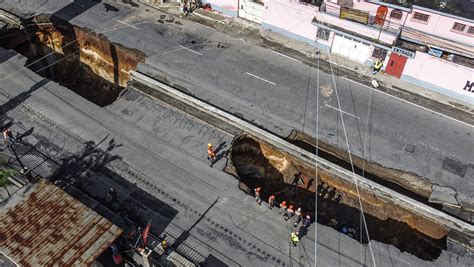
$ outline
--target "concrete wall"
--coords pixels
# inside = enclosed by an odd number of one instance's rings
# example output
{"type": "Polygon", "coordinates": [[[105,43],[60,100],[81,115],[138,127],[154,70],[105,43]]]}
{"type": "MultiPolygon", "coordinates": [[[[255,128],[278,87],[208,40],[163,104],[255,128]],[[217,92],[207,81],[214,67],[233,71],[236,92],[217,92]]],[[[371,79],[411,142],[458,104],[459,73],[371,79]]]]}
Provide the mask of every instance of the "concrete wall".
{"type": "Polygon", "coordinates": [[[474,82],[474,70],[467,67],[461,66],[439,58],[431,56],[425,53],[417,52],[414,59],[408,59],[403,72],[401,79],[420,86],[430,89],[434,91],[463,101],[469,103],[474,104],[474,85],[472,92],[463,89],[465,86],[467,81],[474,82]]]}
{"type": "MultiPolygon", "coordinates": [[[[300,4],[296,1],[290,2],[287,0],[275,0],[266,3],[266,9],[263,15],[262,28],[276,32],[291,38],[311,45],[315,45],[315,39],[317,31],[317,27],[311,23],[314,17],[318,11],[317,7],[309,5],[304,5],[300,4]]],[[[323,40],[319,40],[320,48],[327,50],[331,47],[332,34],[328,41],[323,40]]]]}
{"type": "Polygon", "coordinates": [[[202,3],[206,3],[211,5],[212,9],[213,9],[219,12],[233,17],[237,17],[238,15],[238,9],[239,9],[238,5],[239,1],[237,0],[203,0],[202,3]]]}

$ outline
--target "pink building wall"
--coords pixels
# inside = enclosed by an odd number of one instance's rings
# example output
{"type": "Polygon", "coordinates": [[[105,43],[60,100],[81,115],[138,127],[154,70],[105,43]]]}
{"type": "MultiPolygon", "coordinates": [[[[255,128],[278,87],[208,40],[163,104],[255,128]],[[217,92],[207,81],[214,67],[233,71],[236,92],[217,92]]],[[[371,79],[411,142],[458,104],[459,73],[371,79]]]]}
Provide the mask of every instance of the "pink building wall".
{"type": "MultiPolygon", "coordinates": [[[[399,28],[405,21],[408,15],[408,12],[404,11],[402,11],[402,15],[401,19],[398,19],[390,18],[390,14],[394,9],[395,8],[387,7],[388,11],[385,21],[384,27],[397,28],[399,28]]],[[[380,5],[363,1],[361,2],[354,2],[354,8],[357,9],[369,12],[370,15],[375,17],[376,15],[377,10],[380,6],[380,5]]]]}
{"type": "Polygon", "coordinates": [[[436,91],[463,100],[474,105],[474,93],[468,91],[463,89],[467,81],[474,82],[474,69],[459,65],[453,63],[424,53],[417,52],[414,59],[408,59],[403,72],[402,79],[416,84],[422,86],[427,87],[436,91]]]}
{"type": "MultiPolygon", "coordinates": [[[[448,15],[442,15],[436,12],[414,6],[410,12],[403,10],[403,14],[401,20],[391,19],[390,14],[393,9],[394,8],[388,7],[388,12],[386,24],[388,21],[390,28],[403,25],[410,28],[447,39],[463,43],[473,44],[474,40],[474,35],[469,35],[466,33],[460,33],[452,31],[452,28],[455,22],[461,23],[467,25],[467,27],[474,26],[474,23],[470,22],[466,19],[453,17],[448,15]],[[431,16],[426,24],[412,19],[415,12],[422,13],[431,16]]],[[[363,1],[359,2],[354,1],[354,8],[359,10],[368,11],[370,15],[375,16],[377,10],[379,5],[363,1]]]]}
{"type": "Polygon", "coordinates": [[[458,19],[451,17],[447,16],[443,16],[439,14],[432,12],[427,11],[414,8],[412,12],[406,21],[405,26],[421,31],[437,36],[459,42],[463,43],[472,44],[474,43],[474,35],[467,35],[466,33],[462,34],[457,32],[453,32],[452,28],[455,22],[461,23],[470,26],[474,26],[474,23],[471,23],[466,20],[458,19]],[[412,20],[414,12],[419,12],[425,14],[430,15],[429,22],[425,24],[412,20]]]}
{"type": "Polygon", "coordinates": [[[239,1],[237,0],[204,0],[201,2],[210,4],[213,9],[219,12],[230,16],[237,17],[239,8],[238,5],[239,1]]]}
{"type": "MultiPolygon", "coordinates": [[[[272,31],[281,33],[284,35],[291,35],[296,39],[313,45],[317,31],[317,27],[311,23],[318,10],[317,6],[303,5],[295,1],[290,3],[288,0],[275,0],[266,3],[266,9],[263,15],[262,27],[272,31]]],[[[328,41],[320,40],[319,41],[322,45],[330,46],[331,36],[328,41]]]]}
{"type": "Polygon", "coordinates": [[[339,14],[340,9],[339,5],[333,3],[327,2],[326,4],[326,8],[328,12],[318,12],[316,15],[319,21],[320,20],[336,26],[359,34],[365,36],[369,38],[376,39],[380,36],[379,40],[388,44],[392,44],[396,37],[395,33],[389,33],[382,30],[381,34],[379,29],[375,27],[372,27],[358,23],[352,21],[341,19],[334,14],[339,14]]]}

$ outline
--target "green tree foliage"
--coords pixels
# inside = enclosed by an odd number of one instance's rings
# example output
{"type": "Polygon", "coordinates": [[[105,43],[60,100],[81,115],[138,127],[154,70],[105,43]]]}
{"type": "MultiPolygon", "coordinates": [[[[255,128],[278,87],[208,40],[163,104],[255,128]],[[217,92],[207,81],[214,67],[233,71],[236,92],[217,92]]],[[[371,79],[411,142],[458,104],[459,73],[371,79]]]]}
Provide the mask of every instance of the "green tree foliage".
{"type": "Polygon", "coordinates": [[[10,194],[6,186],[8,183],[8,181],[9,177],[16,173],[16,171],[12,169],[0,169],[0,187],[5,187],[5,191],[6,190],[9,197],[10,197],[10,194]]]}

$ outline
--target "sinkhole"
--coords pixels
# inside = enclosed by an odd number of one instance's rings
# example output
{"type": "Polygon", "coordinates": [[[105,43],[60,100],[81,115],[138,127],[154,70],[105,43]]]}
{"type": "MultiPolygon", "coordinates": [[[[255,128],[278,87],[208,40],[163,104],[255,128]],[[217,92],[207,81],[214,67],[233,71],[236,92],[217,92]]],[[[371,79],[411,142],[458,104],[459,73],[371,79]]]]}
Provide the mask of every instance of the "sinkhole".
{"type": "Polygon", "coordinates": [[[131,79],[130,72],[135,70],[139,62],[143,62],[145,58],[144,54],[138,50],[127,48],[119,44],[111,42],[103,35],[86,28],[79,27],[71,24],[54,16],[42,14],[26,21],[23,29],[11,28],[2,31],[0,38],[0,46],[6,49],[13,49],[27,58],[25,66],[43,77],[54,81],[96,104],[103,107],[113,103],[131,79]]]}
{"type": "MultiPolygon", "coordinates": [[[[252,137],[245,135],[240,135],[233,140],[226,171],[236,176],[240,181],[239,187],[250,195],[256,187],[262,187],[262,199],[267,199],[271,195],[275,195],[277,204],[284,200],[296,207],[301,207],[304,212],[314,217],[315,205],[315,198],[317,194],[317,223],[331,227],[339,232],[344,228],[354,230],[347,235],[366,245],[368,241],[365,230],[361,225],[361,216],[358,199],[354,185],[338,179],[322,168],[318,168],[317,177],[315,167],[295,159],[283,153],[275,148],[252,137]]],[[[374,194],[361,189],[360,194],[370,239],[397,247],[401,252],[405,251],[414,255],[423,260],[431,261],[438,258],[447,245],[446,240],[447,230],[443,227],[402,207],[377,198],[374,194]]]]}

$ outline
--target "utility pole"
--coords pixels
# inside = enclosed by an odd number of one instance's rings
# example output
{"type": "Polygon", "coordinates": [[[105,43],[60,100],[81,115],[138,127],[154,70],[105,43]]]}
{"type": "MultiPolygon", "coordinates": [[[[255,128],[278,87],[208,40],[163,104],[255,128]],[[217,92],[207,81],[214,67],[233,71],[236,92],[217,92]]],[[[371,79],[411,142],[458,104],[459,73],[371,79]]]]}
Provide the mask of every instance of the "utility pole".
{"type": "Polygon", "coordinates": [[[377,41],[379,41],[383,27],[384,23],[385,25],[385,20],[388,12],[387,11],[384,15],[382,22],[382,24],[380,26],[379,35],[378,33],[377,41]]]}

